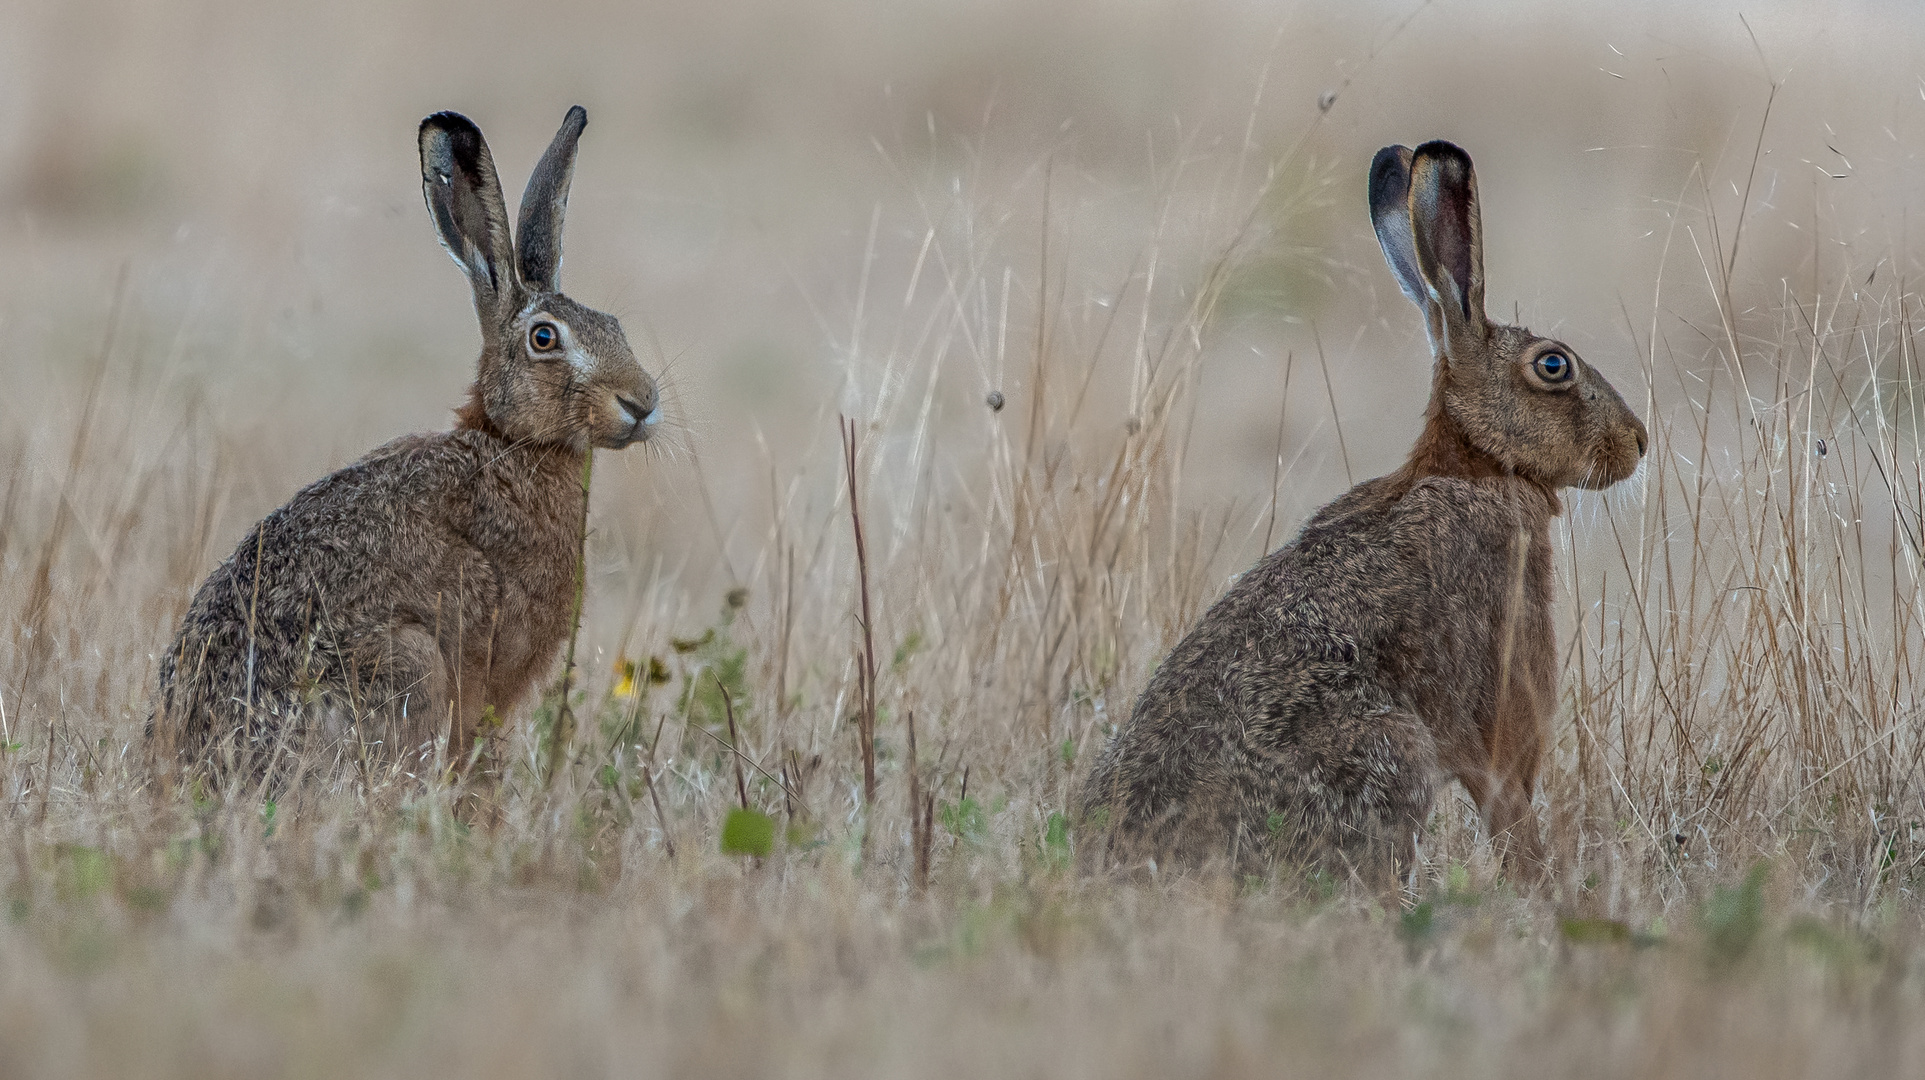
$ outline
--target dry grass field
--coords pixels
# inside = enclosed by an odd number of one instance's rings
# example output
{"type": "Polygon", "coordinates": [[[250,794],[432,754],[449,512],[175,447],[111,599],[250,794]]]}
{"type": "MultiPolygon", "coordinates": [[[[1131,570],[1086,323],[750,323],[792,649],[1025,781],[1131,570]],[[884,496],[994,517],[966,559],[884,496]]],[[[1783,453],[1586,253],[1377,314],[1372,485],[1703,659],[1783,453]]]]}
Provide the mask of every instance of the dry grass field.
{"type": "Polygon", "coordinates": [[[1912,209],[1925,207],[1925,14],[1898,2],[1588,6],[1466,0],[1329,6],[1177,1],[261,4],[26,1],[0,10],[0,1014],[0,1076],[1903,1076],[1925,1059],[1925,587],[1925,392],[1912,209]],[[1161,655],[1228,580],[1348,485],[1399,463],[1429,387],[1422,329],[1375,252],[1362,196],[1371,151],[1435,136],[1462,142],[1478,161],[1493,311],[1567,340],[1614,381],[1654,435],[1646,468],[1613,492],[1573,496],[1559,528],[1563,678],[1539,807],[1557,869],[1536,891],[1505,881],[1461,791],[1440,798],[1412,887],[1395,902],[1335,879],[1080,878],[1068,794],[1161,655]],[[477,337],[464,283],[436,246],[420,200],[413,125],[441,107],[478,119],[513,192],[570,103],[590,109],[569,217],[567,291],[621,316],[649,369],[665,373],[671,435],[597,463],[572,737],[549,768],[559,688],[510,717],[479,773],[355,774],[275,800],[160,783],[141,746],[156,664],[193,589],[250,524],[302,485],[399,433],[445,426],[470,377],[477,337]],[[876,798],[864,803],[861,588],[838,416],[852,419],[875,667],[876,798]]]}

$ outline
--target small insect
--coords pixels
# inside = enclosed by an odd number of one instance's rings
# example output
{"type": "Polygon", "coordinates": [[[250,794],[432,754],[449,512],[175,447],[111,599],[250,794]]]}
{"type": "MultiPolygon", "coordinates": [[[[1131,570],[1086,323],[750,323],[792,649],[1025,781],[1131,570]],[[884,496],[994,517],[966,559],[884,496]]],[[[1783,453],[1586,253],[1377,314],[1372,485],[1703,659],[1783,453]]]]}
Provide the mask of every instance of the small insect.
{"type": "Polygon", "coordinates": [[[1822,438],[1818,438],[1815,442],[1815,451],[1820,458],[1826,458],[1828,451],[1826,440],[1822,438]]]}

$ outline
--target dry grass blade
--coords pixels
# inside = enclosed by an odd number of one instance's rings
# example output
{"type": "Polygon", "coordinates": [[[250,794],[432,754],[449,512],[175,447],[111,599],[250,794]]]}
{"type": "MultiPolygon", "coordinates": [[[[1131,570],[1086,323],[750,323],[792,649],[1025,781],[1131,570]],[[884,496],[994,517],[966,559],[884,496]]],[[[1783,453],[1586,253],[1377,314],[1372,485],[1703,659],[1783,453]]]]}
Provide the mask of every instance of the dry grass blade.
{"type": "Polygon", "coordinates": [[[876,669],[868,558],[858,491],[858,433],[855,420],[844,417],[839,419],[845,462],[845,471],[857,566],[860,628],[858,731],[862,766],[863,800],[865,808],[873,808],[876,795],[876,669]]]}
{"type": "Polygon", "coordinates": [[[581,554],[577,560],[569,632],[563,658],[558,700],[549,741],[546,774],[551,784],[567,760],[570,746],[574,739],[576,723],[571,698],[576,667],[576,652],[586,595],[587,570],[588,512],[595,450],[591,446],[584,455],[581,480],[583,500],[579,530],[581,554]]]}
{"type": "MultiPolygon", "coordinates": [[[[912,881],[917,894],[925,893],[928,889],[930,846],[930,822],[925,812],[917,745],[915,714],[911,709],[905,717],[907,736],[907,806],[910,814],[912,863],[912,881]]],[[[929,798],[933,804],[933,792],[929,798]]]]}
{"type": "MultiPolygon", "coordinates": [[[[387,439],[443,424],[473,361],[467,304],[420,223],[405,127],[365,122],[456,58],[501,53],[466,29],[413,65],[388,55],[418,31],[400,6],[362,5],[350,35],[329,7],[254,5],[245,18],[134,19],[139,33],[83,35],[31,7],[3,16],[30,100],[59,106],[8,135],[0,370],[0,1073],[43,1076],[593,1075],[986,1076],[1361,1075],[1908,1076],[1925,1056],[1925,674],[1925,398],[1917,352],[1915,51],[1925,11],[1846,4],[1738,21],[1670,4],[1535,13],[1406,2],[1267,14],[1244,4],[1147,5],[1120,19],[1034,5],[945,5],[881,19],[871,5],[585,7],[590,35],[523,18],[528,55],[578,55],[606,103],[593,167],[642,179],[594,207],[569,259],[570,290],[643,310],[669,349],[666,405],[688,436],[603,460],[555,697],[504,714],[470,756],[409,777],[360,744],[332,756],[276,745],[300,791],[172,785],[144,733],[157,662],[196,586],[273,506],[387,439]],[[1652,434],[1643,475],[1606,493],[1570,493],[1556,539],[1562,671],[1537,804],[1554,870],[1537,896],[1515,888],[1461,792],[1440,793],[1402,906],[1319,875],[1079,877],[1072,793],[1164,654],[1236,576],[1356,479],[1395,467],[1434,376],[1420,322],[1383,269],[1362,210],[1363,167],[1379,144],[1437,134],[1461,140],[1481,166],[1491,305],[1567,342],[1631,400],[1652,434]],[[753,859],[717,841],[756,810],[753,859]],[[1760,55],[1799,57],[1796,71],[1755,79],[1760,55]]],[[[498,95],[484,103],[504,173],[520,169],[551,106],[498,95]]]]}

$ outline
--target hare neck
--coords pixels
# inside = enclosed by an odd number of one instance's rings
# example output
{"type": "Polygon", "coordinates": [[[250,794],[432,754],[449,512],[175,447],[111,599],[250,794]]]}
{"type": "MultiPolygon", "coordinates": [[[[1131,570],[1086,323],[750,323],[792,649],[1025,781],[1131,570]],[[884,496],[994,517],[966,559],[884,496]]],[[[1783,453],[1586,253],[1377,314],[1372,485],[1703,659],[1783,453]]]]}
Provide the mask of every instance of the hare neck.
{"type": "Polygon", "coordinates": [[[1423,428],[1403,465],[1392,477],[1394,489],[1402,493],[1427,477],[1441,477],[1509,486],[1541,497],[1547,508],[1546,520],[1561,513],[1561,500],[1555,490],[1515,471],[1497,458],[1475,446],[1443,405],[1441,392],[1434,391],[1423,428]]]}
{"type": "Polygon", "coordinates": [[[455,410],[455,430],[474,430],[501,441],[507,441],[506,436],[487,413],[478,381],[469,387],[468,400],[455,410]]]}
{"type": "Polygon", "coordinates": [[[479,382],[470,386],[467,400],[455,410],[454,430],[471,430],[486,435],[495,440],[512,446],[537,445],[546,450],[561,454],[578,469],[585,453],[591,452],[592,448],[573,445],[567,442],[524,438],[519,440],[513,438],[497,424],[487,412],[479,382]]]}

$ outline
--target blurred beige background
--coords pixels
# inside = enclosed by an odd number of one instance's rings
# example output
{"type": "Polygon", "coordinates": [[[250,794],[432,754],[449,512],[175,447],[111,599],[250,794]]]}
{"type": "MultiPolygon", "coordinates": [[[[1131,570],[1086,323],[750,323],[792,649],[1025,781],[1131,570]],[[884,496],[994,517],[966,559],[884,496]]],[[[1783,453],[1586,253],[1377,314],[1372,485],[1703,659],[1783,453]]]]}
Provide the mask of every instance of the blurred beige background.
{"type": "Polygon", "coordinates": [[[598,529],[701,592],[749,574],[782,486],[820,512],[835,499],[834,413],[875,414],[907,373],[956,461],[990,421],[982,396],[1001,388],[1021,415],[1038,301],[1060,315],[1067,364],[1104,350],[1078,430],[1097,443],[1119,431],[1129,411],[1130,333],[1103,339],[1101,313],[1158,274],[1147,334],[1166,333],[1216,254],[1252,219],[1225,303],[1212,319],[1188,443],[1186,504],[1231,518],[1226,570],[1255,556],[1279,446],[1289,465],[1277,499],[1289,525],[1346,484],[1330,418],[1333,397],[1358,479],[1396,465],[1428,388],[1420,326],[1380,263],[1363,208],[1363,170],[1378,145],[1447,136],[1468,147],[1480,169],[1492,311],[1568,340],[1645,409],[1644,351],[1658,334],[1655,413],[1677,415],[1714,336],[1705,270],[1728,246],[1749,184],[1733,303],[1764,328],[1788,318],[1790,295],[1835,295],[1874,274],[1917,275],[1909,240],[1925,124],[1925,9],[1905,2],[1718,4],[1070,2],[418,3],[149,3],[78,0],[0,8],[0,421],[46,458],[62,454],[123,272],[126,305],[108,368],[145,454],[180,453],[175,429],[244,450],[207,559],[295,487],[400,432],[443,426],[467,383],[478,339],[463,280],[435,244],[420,202],[413,130],[426,112],[454,107],[484,126],[512,200],[569,103],[590,110],[568,221],[565,288],[622,316],[647,364],[667,370],[678,435],[662,452],[605,459],[597,478],[598,529]],[[1288,408],[1280,407],[1285,358],[1297,356],[1288,408]],[[1326,394],[1315,358],[1320,340],[1334,386],[1326,394]],[[1269,197],[1254,197],[1272,162],[1281,162],[1269,197]]]}

